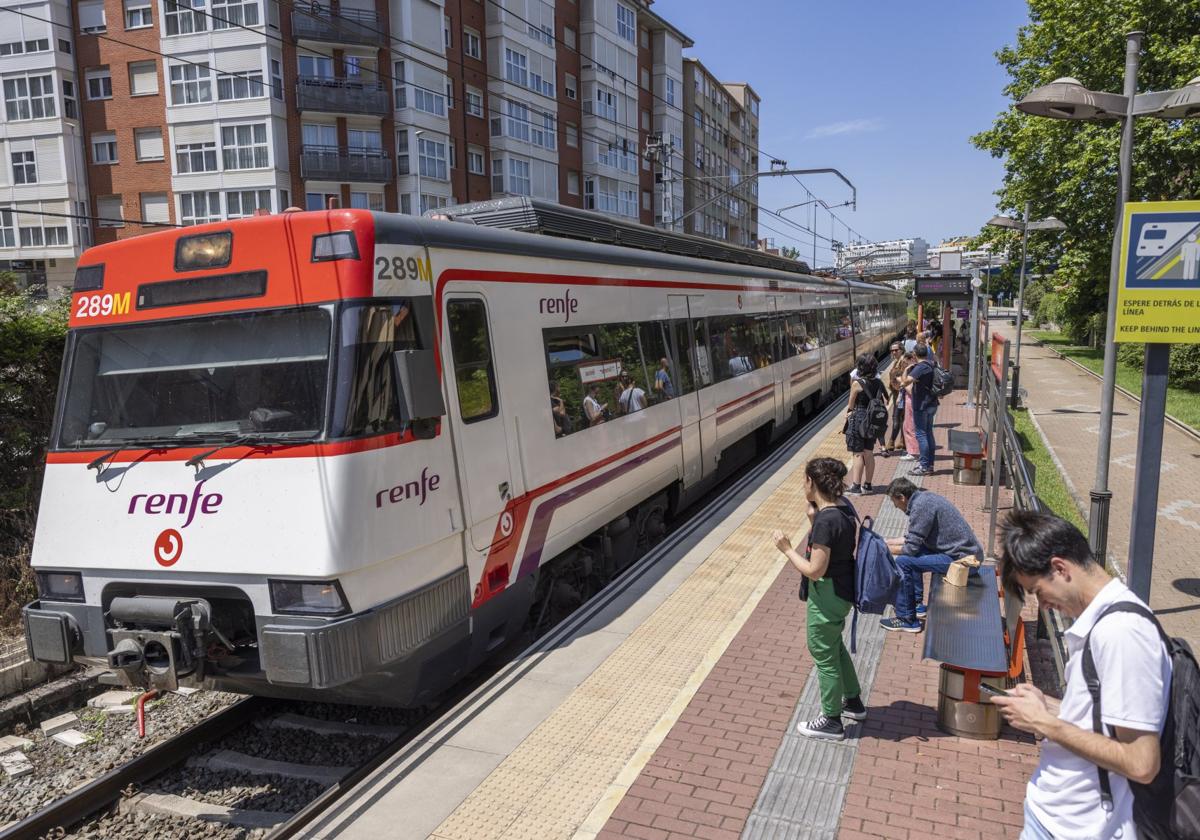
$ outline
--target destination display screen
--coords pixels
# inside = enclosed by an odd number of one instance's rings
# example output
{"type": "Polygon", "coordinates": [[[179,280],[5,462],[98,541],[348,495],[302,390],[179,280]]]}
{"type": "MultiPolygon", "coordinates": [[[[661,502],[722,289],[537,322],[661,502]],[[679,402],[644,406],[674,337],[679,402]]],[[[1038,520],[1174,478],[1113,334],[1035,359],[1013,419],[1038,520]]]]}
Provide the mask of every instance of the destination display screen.
{"type": "Polygon", "coordinates": [[[919,298],[923,297],[938,298],[969,298],[971,289],[970,282],[971,278],[967,275],[960,276],[934,277],[915,277],[915,295],[919,298]]]}

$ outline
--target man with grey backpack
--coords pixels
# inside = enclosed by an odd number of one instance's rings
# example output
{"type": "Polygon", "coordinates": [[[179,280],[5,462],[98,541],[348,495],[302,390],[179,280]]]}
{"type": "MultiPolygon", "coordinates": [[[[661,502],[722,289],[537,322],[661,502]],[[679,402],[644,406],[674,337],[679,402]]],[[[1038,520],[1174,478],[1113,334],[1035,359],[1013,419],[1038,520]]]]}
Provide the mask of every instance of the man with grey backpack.
{"type": "Polygon", "coordinates": [[[1200,839],[1200,671],[1185,641],[1167,638],[1147,605],[1094,559],[1085,538],[1075,526],[1049,514],[1014,510],[1003,525],[1001,576],[1010,593],[1037,595],[1040,607],[1057,609],[1074,621],[1064,635],[1068,650],[1066,685],[1061,702],[1048,698],[1030,684],[1021,684],[992,701],[1011,725],[1044,738],[1039,764],[1026,789],[1024,840],[1063,838],[1200,839]]]}

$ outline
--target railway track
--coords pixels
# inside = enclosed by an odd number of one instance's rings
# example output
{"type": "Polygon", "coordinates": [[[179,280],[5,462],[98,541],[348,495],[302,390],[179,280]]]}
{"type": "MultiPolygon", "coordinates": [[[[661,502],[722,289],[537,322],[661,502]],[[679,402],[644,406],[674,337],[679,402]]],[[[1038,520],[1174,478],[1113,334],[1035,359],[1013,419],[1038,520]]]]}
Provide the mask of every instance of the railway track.
{"type": "Polygon", "coordinates": [[[385,763],[405,762],[414,767],[493,698],[517,682],[529,668],[677,548],[693,540],[718,511],[780,466],[842,407],[835,400],[774,446],[713,490],[658,544],[569,616],[537,638],[516,643],[492,665],[454,689],[435,706],[419,711],[371,709],[250,697],[237,702],[80,787],[41,810],[0,830],[0,840],[65,836],[78,827],[82,836],[162,837],[166,827],[177,827],[179,836],[194,836],[186,824],[200,822],[197,834],[210,837],[265,836],[273,840],[293,837],[335,806],[338,800],[385,763]],[[358,716],[376,717],[376,722],[361,723],[358,716]]]}

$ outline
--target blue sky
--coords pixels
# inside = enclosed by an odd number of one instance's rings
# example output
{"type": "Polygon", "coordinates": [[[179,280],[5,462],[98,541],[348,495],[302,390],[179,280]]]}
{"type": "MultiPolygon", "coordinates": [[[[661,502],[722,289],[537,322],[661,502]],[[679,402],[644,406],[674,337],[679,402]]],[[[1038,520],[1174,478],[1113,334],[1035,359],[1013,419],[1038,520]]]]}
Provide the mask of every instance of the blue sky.
{"type": "MultiPolygon", "coordinates": [[[[1001,91],[1008,78],[993,56],[998,48],[1015,42],[1017,29],[1028,20],[1024,0],[744,0],[734,3],[711,0],[656,0],[652,8],[692,38],[697,45],[684,54],[698,58],[721,80],[749,82],[763,99],[760,170],[772,155],[787,160],[791,168],[835,167],[858,187],[858,210],[836,209],[837,215],[869,240],[921,236],[933,244],[956,234],[976,232],[995,211],[995,195],[1003,174],[1001,162],[970,146],[969,136],[988,127],[1007,104],[1001,91]]],[[[805,200],[804,189],[791,178],[762,179],[760,205],[773,210],[805,200]]],[[[760,235],[800,247],[803,259],[812,260],[812,237],[763,212],[760,235]]],[[[849,198],[849,190],[832,175],[802,178],[814,194],[833,206],[849,198]]],[[[831,216],[823,210],[817,213],[817,231],[829,237],[831,216]]],[[[833,262],[827,243],[818,239],[817,265],[833,262]]],[[[786,214],[809,226],[809,207],[786,214]]],[[[835,220],[836,238],[845,241],[847,229],[835,220]]]]}

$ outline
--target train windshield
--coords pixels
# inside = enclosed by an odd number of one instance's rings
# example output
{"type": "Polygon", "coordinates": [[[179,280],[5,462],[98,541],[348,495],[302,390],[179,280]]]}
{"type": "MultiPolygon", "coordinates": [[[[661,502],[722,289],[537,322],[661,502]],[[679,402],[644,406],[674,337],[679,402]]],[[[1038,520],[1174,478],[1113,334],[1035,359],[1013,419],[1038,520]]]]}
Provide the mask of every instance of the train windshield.
{"type": "Polygon", "coordinates": [[[234,435],[264,435],[304,438],[317,436],[323,431],[332,323],[329,311],[313,308],[251,313],[81,331],[74,336],[57,445],[70,448],[169,440],[222,439],[234,435]]]}

